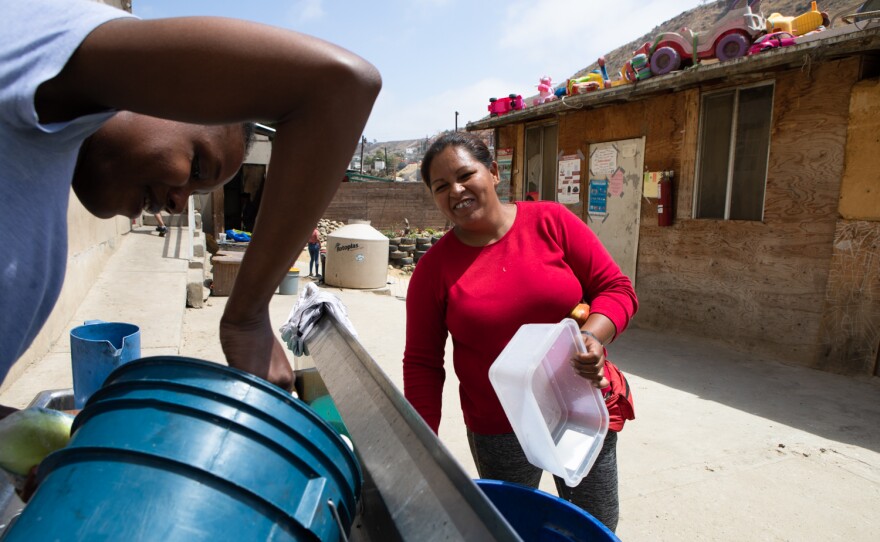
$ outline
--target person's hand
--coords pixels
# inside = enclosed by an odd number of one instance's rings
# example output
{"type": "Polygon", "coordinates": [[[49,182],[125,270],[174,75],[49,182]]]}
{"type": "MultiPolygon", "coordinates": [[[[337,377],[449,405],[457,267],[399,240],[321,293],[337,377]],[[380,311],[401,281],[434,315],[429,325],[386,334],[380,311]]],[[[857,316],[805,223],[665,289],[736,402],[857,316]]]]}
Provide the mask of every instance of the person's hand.
{"type": "Polygon", "coordinates": [[[273,333],[267,310],[260,318],[254,321],[242,323],[236,322],[225,316],[220,322],[220,342],[227,360],[230,366],[250,373],[269,381],[288,391],[293,390],[295,376],[282,346],[273,333]]]}
{"type": "Polygon", "coordinates": [[[597,388],[602,389],[610,385],[609,381],[604,375],[604,366],[605,358],[603,344],[591,334],[581,334],[587,353],[578,353],[571,360],[571,364],[577,374],[582,377],[592,382],[597,388]]]}

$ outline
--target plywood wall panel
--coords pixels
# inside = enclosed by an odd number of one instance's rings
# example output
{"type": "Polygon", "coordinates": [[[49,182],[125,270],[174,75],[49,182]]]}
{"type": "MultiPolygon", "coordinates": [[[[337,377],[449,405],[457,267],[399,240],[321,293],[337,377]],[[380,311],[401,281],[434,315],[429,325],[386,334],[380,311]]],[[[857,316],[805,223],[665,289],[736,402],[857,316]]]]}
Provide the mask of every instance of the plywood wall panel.
{"type": "Polygon", "coordinates": [[[854,87],[850,105],[848,137],[847,141],[845,174],[842,183],[839,212],[843,218],[880,221],[880,183],[878,177],[880,170],[880,77],[862,81],[854,87]]]}
{"type": "Polygon", "coordinates": [[[822,304],[820,341],[822,346],[815,360],[815,366],[821,369],[848,374],[877,374],[878,348],[880,344],[880,222],[840,220],[837,225],[831,268],[825,297],[822,304]]]}
{"type": "Polygon", "coordinates": [[[850,91],[860,69],[857,59],[826,63],[808,70],[796,70],[784,73],[777,78],[774,101],[774,113],[765,207],[765,222],[786,221],[821,220],[833,223],[836,219],[841,177],[843,173],[850,91]]]}

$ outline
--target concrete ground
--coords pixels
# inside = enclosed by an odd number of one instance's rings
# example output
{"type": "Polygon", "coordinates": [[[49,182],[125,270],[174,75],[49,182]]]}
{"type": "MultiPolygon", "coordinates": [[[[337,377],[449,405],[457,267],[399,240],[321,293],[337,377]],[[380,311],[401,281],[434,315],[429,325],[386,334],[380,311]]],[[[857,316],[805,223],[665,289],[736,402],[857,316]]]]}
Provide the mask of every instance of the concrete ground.
{"type": "MultiPolygon", "coordinates": [[[[621,507],[618,535],[625,540],[880,540],[880,380],[849,378],[751,357],[709,340],[631,328],[609,347],[609,355],[628,375],[635,395],[637,419],[627,424],[618,441],[621,507]]],[[[210,297],[202,309],[185,309],[187,262],[178,258],[180,238],[174,231],[162,239],[145,227],[127,236],[70,323],[71,328],[88,319],[132,322],[142,327],[142,354],[177,354],[222,362],[216,329],[227,298],[210,297]]],[[[393,277],[388,288],[376,292],[327,288],[344,302],[362,344],[398,387],[402,387],[401,361],[404,344],[406,278],[393,277]]],[[[0,403],[23,407],[41,390],[71,387],[69,341],[63,336],[49,354],[28,368],[25,374],[0,395],[0,403]]],[[[449,370],[440,438],[469,474],[475,477],[458,403],[455,375],[449,370]]],[[[270,310],[277,329],[285,321],[297,297],[274,295],[270,310]]],[[[309,366],[310,359],[290,357],[297,367],[309,366]]],[[[552,481],[545,475],[541,488],[553,493],[552,481]]],[[[302,258],[298,267],[306,273],[308,259],[302,258]]],[[[310,279],[302,277],[300,288],[310,279]]]]}

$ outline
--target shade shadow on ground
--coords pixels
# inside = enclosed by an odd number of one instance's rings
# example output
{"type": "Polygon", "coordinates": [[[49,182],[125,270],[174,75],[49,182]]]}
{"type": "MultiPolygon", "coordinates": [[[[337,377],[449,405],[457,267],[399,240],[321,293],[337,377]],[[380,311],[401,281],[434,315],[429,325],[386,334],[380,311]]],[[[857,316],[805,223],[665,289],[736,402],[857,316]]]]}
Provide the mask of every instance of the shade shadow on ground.
{"type": "Polygon", "coordinates": [[[648,330],[631,328],[609,347],[609,357],[626,372],[657,383],[825,438],[880,452],[880,379],[869,377],[848,377],[802,367],[787,365],[764,358],[757,358],[732,350],[729,346],[698,337],[689,337],[648,330]]]}

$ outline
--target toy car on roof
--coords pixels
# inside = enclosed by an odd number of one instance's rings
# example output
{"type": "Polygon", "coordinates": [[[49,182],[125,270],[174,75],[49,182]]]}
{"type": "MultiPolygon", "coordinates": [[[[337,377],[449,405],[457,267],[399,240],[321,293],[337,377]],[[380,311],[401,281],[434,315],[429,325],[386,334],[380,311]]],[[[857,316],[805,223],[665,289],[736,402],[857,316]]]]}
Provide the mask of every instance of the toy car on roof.
{"type": "Polygon", "coordinates": [[[491,117],[502,115],[514,110],[521,110],[525,108],[525,103],[520,95],[515,94],[511,94],[507,97],[503,98],[490,98],[488,108],[491,117]]]}
{"type": "Polygon", "coordinates": [[[797,44],[795,36],[787,32],[776,32],[764,35],[756,40],[749,49],[748,54],[751,55],[763,52],[772,49],[789,46],[797,44]]]}
{"type": "Polygon", "coordinates": [[[681,66],[695,64],[704,59],[716,58],[721,61],[745,56],[754,38],[765,31],[765,21],[760,13],[753,13],[752,7],[759,8],[760,0],[753,1],[751,7],[748,0],[737,0],[715,26],[707,32],[696,32],[684,27],[680,33],[671,32],[660,34],[650,47],[649,61],[651,72],[655,75],[663,75],[679,69],[681,66]]]}

